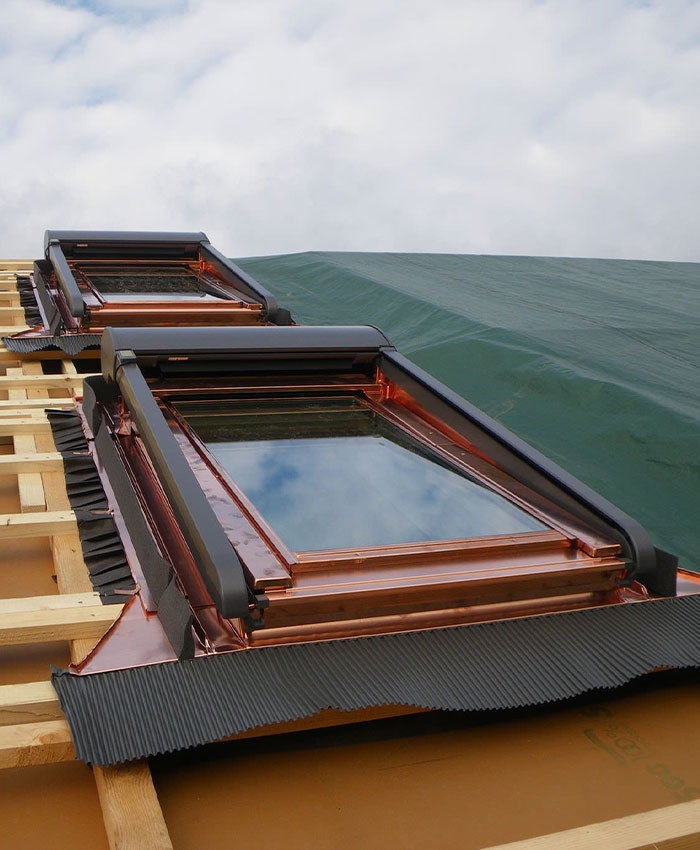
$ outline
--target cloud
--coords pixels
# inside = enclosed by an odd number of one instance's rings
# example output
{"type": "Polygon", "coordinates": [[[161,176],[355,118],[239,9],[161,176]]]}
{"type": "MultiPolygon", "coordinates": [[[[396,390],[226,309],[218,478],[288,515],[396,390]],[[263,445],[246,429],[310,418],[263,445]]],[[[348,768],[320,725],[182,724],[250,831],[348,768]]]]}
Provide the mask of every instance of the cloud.
{"type": "Polygon", "coordinates": [[[677,1],[640,4],[614,0],[590,2],[357,0],[352,4],[299,0],[163,2],[7,0],[0,6],[0,174],[0,256],[38,256],[45,227],[205,230],[218,247],[234,256],[321,249],[543,254],[700,260],[696,223],[700,181],[700,3],[677,1]]]}

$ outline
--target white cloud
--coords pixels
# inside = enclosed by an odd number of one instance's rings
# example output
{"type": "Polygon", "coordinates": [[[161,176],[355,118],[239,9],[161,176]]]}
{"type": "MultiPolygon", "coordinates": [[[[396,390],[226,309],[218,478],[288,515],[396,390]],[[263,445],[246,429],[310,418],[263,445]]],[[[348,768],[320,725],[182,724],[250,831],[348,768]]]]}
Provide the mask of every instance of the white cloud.
{"type": "Polygon", "coordinates": [[[222,250],[236,256],[317,249],[578,255],[700,260],[696,224],[700,182],[700,4],[693,2],[626,3],[616,0],[589,2],[355,0],[351,5],[307,0],[196,0],[181,2],[5,0],[0,6],[0,166],[0,256],[38,255],[44,227],[203,229],[222,250]]]}

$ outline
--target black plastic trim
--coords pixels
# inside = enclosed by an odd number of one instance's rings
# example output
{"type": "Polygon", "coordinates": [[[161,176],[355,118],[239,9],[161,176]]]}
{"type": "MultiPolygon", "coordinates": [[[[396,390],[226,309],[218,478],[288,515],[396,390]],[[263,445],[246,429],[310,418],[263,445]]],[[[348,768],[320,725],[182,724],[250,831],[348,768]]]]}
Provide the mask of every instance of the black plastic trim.
{"type": "Polygon", "coordinates": [[[70,313],[76,318],[83,318],[85,311],[85,306],[82,295],[58,242],[51,242],[48,247],[47,256],[53,267],[60,287],[66,299],[70,313]]]}
{"type": "Polygon", "coordinates": [[[69,251],[79,243],[86,243],[88,247],[92,246],[125,243],[139,243],[145,245],[171,245],[175,243],[183,243],[190,245],[208,244],[209,240],[204,232],[119,231],[67,230],[49,230],[44,231],[44,248],[47,259],[50,245],[54,243],[65,243],[69,251]]]}
{"type": "Polygon", "coordinates": [[[101,411],[102,405],[113,403],[118,397],[117,386],[106,382],[102,376],[90,376],[84,380],[83,410],[88,426],[94,437],[93,443],[99,470],[107,476],[111,490],[111,496],[126,526],[128,537],[139,561],[140,567],[157,608],[157,613],[169,642],[180,659],[194,657],[193,612],[178,585],[176,576],[171,563],[163,557],[145,518],[137,495],[119,454],[113,437],[104,426],[101,411]]]}
{"type": "Polygon", "coordinates": [[[48,291],[44,277],[44,272],[50,273],[52,267],[48,261],[35,261],[33,273],[34,279],[34,284],[38,300],[44,312],[45,318],[48,324],[47,328],[52,334],[56,334],[59,330],[61,326],[61,316],[53,296],[48,291]]]}
{"type": "Polygon", "coordinates": [[[207,587],[220,613],[226,618],[247,617],[249,613],[249,595],[242,565],[168,426],[134,357],[121,352],[117,357],[115,378],[164,490],[207,587]]]}
{"type": "Polygon", "coordinates": [[[102,341],[102,373],[108,380],[115,380],[118,351],[131,350],[142,365],[153,365],[167,361],[174,371],[179,365],[171,358],[186,356],[193,359],[216,361],[240,358],[249,359],[258,354],[271,358],[323,356],[330,362],[335,358],[376,357],[383,348],[391,344],[378,329],[367,326],[253,326],[231,328],[225,327],[139,328],[106,328],[102,341]]]}
{"type": "Polygon", "coordinates": [[[233,262],[222,254],[210,244],[206,243],[200,246],[201,256],[211,264],[218,272],[223,274],[225,278],[233,278],[232,282],[235,287],[262,303],[265,317],[276,324],[286,325],[291,324],[291,317],[288,311],[281,309],[272,293],[233,262]]]}

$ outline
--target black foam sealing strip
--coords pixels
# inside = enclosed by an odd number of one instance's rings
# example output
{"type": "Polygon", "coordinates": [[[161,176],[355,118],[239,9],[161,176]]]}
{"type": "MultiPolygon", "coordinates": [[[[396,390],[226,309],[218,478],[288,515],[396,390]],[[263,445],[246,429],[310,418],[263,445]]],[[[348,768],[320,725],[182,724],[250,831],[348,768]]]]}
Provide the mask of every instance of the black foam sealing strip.
{"type": "Polygon", "coordinates": [[[45,411],[52,428],[54,442],[63,459],[68,499],[75,513],[83,555],[94,589],[99,593],[103,603],[124,602],[124,592],[129,593],[135,591],[135,583],[113,518],[109,512],[109,507],[97,470],[90,454],[79,416],[75,410],[49,410],[45,411]]]}
{"type": "Polygon", "coordinates": [[[33,287],[29,276],[20,275],[16,275],[17,286],[17,290],[19,294],[20,306],[24,308],[25,320],[27,325],[34,327],[42,326],[43,322],[33,287]]]}

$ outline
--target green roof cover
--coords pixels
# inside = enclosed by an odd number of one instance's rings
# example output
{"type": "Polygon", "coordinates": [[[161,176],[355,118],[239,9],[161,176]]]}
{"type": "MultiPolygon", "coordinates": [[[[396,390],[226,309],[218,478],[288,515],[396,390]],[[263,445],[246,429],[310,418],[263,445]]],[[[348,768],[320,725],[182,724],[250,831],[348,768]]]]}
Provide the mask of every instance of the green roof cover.
{"type": "Polygon", "coordinates": [[[290,309],[296,321],[305,324],[372,324],[382,329],[402,353],[643,523],[658,546],[681,557],[681,565],[699,572],[700,438],[700,264],[661,262],[429,254],[309,253],[237,260],[241,267],[274,292],[280,304],[290,309]]]}

